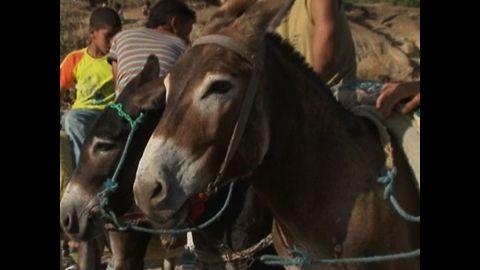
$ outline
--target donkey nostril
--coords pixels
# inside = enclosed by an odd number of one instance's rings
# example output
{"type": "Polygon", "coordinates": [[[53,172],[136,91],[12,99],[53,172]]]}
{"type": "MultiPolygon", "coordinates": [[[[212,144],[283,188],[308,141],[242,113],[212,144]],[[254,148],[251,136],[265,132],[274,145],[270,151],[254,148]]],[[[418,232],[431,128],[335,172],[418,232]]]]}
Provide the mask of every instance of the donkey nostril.
{"type": "Polygon", "coordinates": [[[163,185],[161,183],[157,183],[157,184],[154,189],[152,193],[152,194],[151,198],[155,198],[161,194],[163,189],[163,185]]]}
{"type": "Polygon", "coordinates": [[[78,233],[79,229],[78,225],[72,214],[68,214],[63,218],[62,223],[62,225],[65,231],[72,234],[78,233]]]}
{"type": "Polygon", "coordinates": [[[153,206],[155,207],[162,203],[165,199],[167,195],[168,190],[168,186],[167,185],[163,180],[164,179],[160,178],[152,182],[151,183],[149,194],[150,194],[149,202],[148,203],[153,206]]]}
{"type": "Polygon", "coordinates": [[[72,223],[72,219],[70,214],[68,214],[62,221],[62,225],[66,230],[70,230],[69,229],[72,223]]]}

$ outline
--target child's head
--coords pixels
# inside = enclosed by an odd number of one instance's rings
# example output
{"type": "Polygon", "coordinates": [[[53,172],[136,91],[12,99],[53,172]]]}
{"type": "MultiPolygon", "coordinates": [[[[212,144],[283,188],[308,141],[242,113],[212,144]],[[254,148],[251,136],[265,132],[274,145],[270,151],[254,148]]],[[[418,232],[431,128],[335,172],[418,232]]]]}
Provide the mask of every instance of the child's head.
{"type": "Polygon", "coordinates": [[[116,2],[114,5],[114,9],[118,11],[119,10],[123,7],[122,6],[119,2],[116,2]]]}
{"type": "Polygon", "coordinates": [[[90,45],[93,46],[103,54],[107,54],[110,48],[110,41],[116,33],[120,31],[122,27],[121,19],[116,11],[110,8],[106,7],[101,7],[94,10],[91,15],[89,23],[90,33],[90,45]]]}
{"type": "Polygon", "coordinates": [[[186,41],[188,41],[188,37],[191,31],[193,23],[195,22],[196,18],[195,12],[189,8],[186,4],[181,1],[177,0],[161,0],[156,3],[150,10],[147,21],[146,26],[148,28],[156,28],[160,26],[170,31],[186,41]]]}

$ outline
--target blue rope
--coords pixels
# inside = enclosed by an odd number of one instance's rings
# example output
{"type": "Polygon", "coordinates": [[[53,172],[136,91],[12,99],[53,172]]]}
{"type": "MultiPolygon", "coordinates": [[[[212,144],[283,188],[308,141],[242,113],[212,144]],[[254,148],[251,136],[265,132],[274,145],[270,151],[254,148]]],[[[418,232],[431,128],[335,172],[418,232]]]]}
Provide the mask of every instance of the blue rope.
{"type": "Polygon", "coordinates": [[[377,181],[385,186],[384,195],[384,199],[389,201],[392,205],[396,212],[406,220],[412,222],[420,222],[420,216],[414,216],[410,214],[407,213],[399,204],[394,195],[393,185],[394,183],[394,179],[397,173],[396,167],[394,167],[390,170],[385,170],[385,174],[379,177],[378,177],[377,181]]]}
{"type": "Polygon", "coordinates": [[[226,209],[230,201],[232,194],[234,183],[232,182],[229,187],[228,195],[222,207],[214,216],[198,226],[173,229],[152,229],[144,227],[139,226],[129,222],[123,222],[119,220],[114,212],[110,210],[104,214],[104,218],[105,217],[113,222],[112,223],[116,226],[118,230],[123,231],[130,229],[141,232],[153,234],[183,234],[192,231],[196,231],[201,230],[212,224],[214,222],[221,216],[226,209]]]}
{"type": "Polygon", "coordinates": [[[382,88],[384,84],[384,83],[380,81],[370,80],[349,80],[351,81],[346,81],[340,86],[342,91],[344,90],[351,91],[356,91],[357,89],[361,89],[365,91],[366,93],[371,94],[379,94],[379,93],[382,88]]]}
{"type": "Polygon", "coordinates": [[[365,257],[340,258],[338,259],[324,259],[312,260],[305,254],[298,250],[295,249],[291,252],[297,255],[295,258],[288,258],[275,255],[262,255],[259,261],[267,265],[276,265],[287,266],[294,265],[299,267],[303,267],[304,265],[321,264],[333,265],[334,264],[353,264],[368,263],[388,261],[390,260],[405,259],[420,256],[420,249],[408,252],[397,253],[397,254],[380,255],[365,257]]]}
{"type": "MultiPolygon", "coordinates": [[[[287,266],[294,265],[300,267],[305,265],[320,264],[326,264],[330,265],[335,264],[349,264],[368,263],[410,258],[420,256],[420,248],[413,251],[384,255],[379,255],[364,257],[343,258],[337,259],[325,259],[311,260],[308,256],[295,248],[291,252],[296,256],[293,258],[288,258],[275,255],[264,255],[260,257],[260,262],[261,262],[267,265],[274,265],[287,266]]],[[[394,197],[393,182],[397,172],[396,167],[394,167],[390,170],[385,170],[382,176],[378,177],[377,181],[385,186],[384,194],[384,198],[390,202],[399,215],[408,221],[415,222],[420,222],[420,216],[413,216],[405,212],[400,206],[398,202],[394,197]]]]}
{"type": "Polygon", "coordinates": [[[105,217],[110,218],[109,213],[111,211],[108,205],[109,201],[109,196],[118,189],[118,184],[116,180],[118,176],[120,170],[125,160],[128,148],[132,140],[134,132],[145,115],[141,112],[138,117],[134,120],[132,120],[132,117],[126,113],[120,103],[113,103],[109,107],[115,109],[120,117],[125,120],[130,124],[131,128],[126,143],[125,147],[119,162],[117,166],[113,176],[105,181],[103,190],[96,195],[99,199],[101,208],[102,215],[105,217]]]}
{"type": "MultiPolygon", "coordinates": [[[[141,122],[145,114],[141,113],[134,121],[128,113],[123,110],[122,104],[118,103],[114,103],[108,106],[115,110],[122,120],[126,120],[129,124],[131,128],[121,157],[113,176],[105,181],[103,185],[103,190],[98,193],[97,196],[100,202],[101,210],[103,216],[108,219],[113,221],[117,220],[116,216],[109,206],[109,196],[118,189],[117,177],[122,166],[125,160],[128,149],[133,137],[134,133],[138,126],[141,122]]],[[[125,226],[116,226],[121,230],[126,230],[125,226]]],[[[117,221],[116,225],[120,225],[117,221]]]]}
{"type": "Polygon", "coordinates": [[[128,122],[131,128],[131,129],[135,129],[135,128],[140,121],[143,116],[143,113],[139,113],[141,114],[134,120],[132,118],[128,113],[123,110],[123,107],[121,103],[113,103],[108,106],[109,107],[115,110],[120,117],[128,122]]]}

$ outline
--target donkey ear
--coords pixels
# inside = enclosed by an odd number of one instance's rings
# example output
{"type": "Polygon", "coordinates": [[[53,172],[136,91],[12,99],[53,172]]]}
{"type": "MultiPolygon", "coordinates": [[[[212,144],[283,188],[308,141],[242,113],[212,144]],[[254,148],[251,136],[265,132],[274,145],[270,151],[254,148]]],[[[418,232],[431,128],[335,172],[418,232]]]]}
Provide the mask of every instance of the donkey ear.
{"type": "Polygon", "coordinates": [[[229,0],[222,5],[217,12],[212,15],[212,19],[221,18],[234,18],[238,17],[244,13],[248,8],[254,4],[258,0],[229,0]]]}
{"type": "Polygon", "coordinates": [[[225,27],[231,24],[235,20],[242,15],[243,15],[246,10],[254,4],[258,0],[229,0],[224,3],[211,17],[208,23],[207,23],[202,31],[202,35],[206,35],[217,32],[220,28],[225,27]]]}
{"type": "Polygon", "coordinates": [[[164,77],[159,78],[157,76],[154,80],[147,83],[140,88],[139,91],[141,94],[135,96],[133,102],[137,106],[142,110],[151,110],[164,109],[166,102],[166,89],[164,83],[164,77]]]}
{"type": "Polygon", "coordinates": [[[139,85],[142,85],[159,77],[160,71],[160,65],[158,59],[155,55],[152,54],[148,56],[146,63],[143,68],[143,69],[138,76],[139,76],[139,82],[138,80],[139,85]]]}
{"type": "Polygon", "coordinates": [[[294,1],[292,0],[258,0],[255,4],[248,8],[244,15],[235,22],[233,26],[242,31],[248,37],[255,38],[262,37],[268,31],[273,31],[280,23],[283,18],[288,12],[294,1]]]}
{"type": "Polygon", "coordinates": [[[156,109],[164,106],[165,92],[165,88],[163,82],[163,78],[159,78],[160,69],[160,65],[156,56],[150,54],[141,72],[127,84],[122,92],[117,99],[117,102],[123,103],[126,107],[130,108],[131,111],[156,109]]]}

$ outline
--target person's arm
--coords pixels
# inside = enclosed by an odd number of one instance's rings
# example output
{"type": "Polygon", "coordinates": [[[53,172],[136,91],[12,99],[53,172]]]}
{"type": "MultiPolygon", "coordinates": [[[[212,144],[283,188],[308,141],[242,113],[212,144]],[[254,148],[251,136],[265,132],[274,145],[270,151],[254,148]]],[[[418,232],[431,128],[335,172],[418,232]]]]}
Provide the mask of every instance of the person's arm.
{"type": "Polygon", "coordinates": [[[334,47],[335,17],[334,17],[340,7],[338,1],[334,0],[311,0],[312,17],[314,22],[314,28],[312,46],[313,61],[312,65],[314,70],[317,74],[321,74],[331,65],[333,57],[334,47]]]}
{"type": "Polygon", "coordinates": [[[65,92],[75,86],[75,72],[74,72],[76,64],[82,59],[83,55],[82,51],[76,51],[67,55],[60,65],[60,92],[59,99],[61,104],[66,101],[64,99],[65,92]]]}
{"type": "Polygon", "coordinates": [[[117,92],[117,86],[119,73],[118,75],[118,67],[117,42],[117,36],[116,36],[112,39],[111,44],[111,46],[107,55],[107,60],[112,66],[113,77],[115,92],[117,92]]]}
{"type": "Polygon", "coordinates": [[[114,79],[115,84],[118,79],[118,71],[117,62],[116,60],[112,60],[111,62],[113,73],[114,79]]]}
{"type": "Polygon", "coordinates": [[[401,112],[403,114],[407,114],[420,105],[420,81],[413,81],[415,82],[397,83],[386,83],[383,87],[379,96],[376,102],[376,106],[385,117],[388,117],[394,109],[397,104],[403,100],[408,99],[407,103],[402,107],[401,112]]]}
{"type": "MultiPolygon", "coordinates": [[[[113,73],[113,79],[115,92],[117,92],[118,73],[118,68],[117,61],[115,60],[111,60],[112,69],[113,73]]],[[[118,95],[118,93],[115,94],[118,95]]]]}

